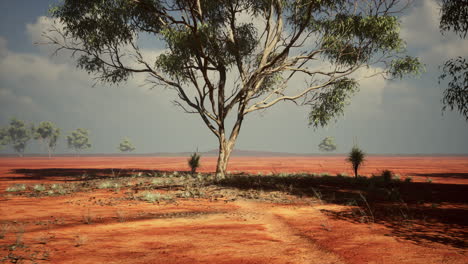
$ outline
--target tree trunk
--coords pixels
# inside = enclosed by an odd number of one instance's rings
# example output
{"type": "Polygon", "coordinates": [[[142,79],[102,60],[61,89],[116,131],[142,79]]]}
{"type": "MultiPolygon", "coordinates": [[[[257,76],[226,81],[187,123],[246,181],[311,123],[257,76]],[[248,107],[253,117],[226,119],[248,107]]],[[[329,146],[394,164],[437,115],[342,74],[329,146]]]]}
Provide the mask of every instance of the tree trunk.
{"type": "Polygon", "coordinates": [[[219,151],[217,164],[216,171],[216,178],[217,180],[225,178],[226,174],[227,167],[231,153],[233,149],[235,142],[237,138],[237,134],[236,134],[228,140],[225,139],[224,135],[221,136],[219,142],[219,151]]]}
{"type": "Polygon", "coordinates": [[[225,140],[220,140],[219,151],[216,170],[216,178],[217,180],[224,179],[226,174],[227,167],[229,159],[232,149],[230,146],[231,144],[225,140]]]}
{"type": "Polygon", "coordinates": [[[355,176],[356,180],[358,176],[358,167],[354,167],[355,176]]]}

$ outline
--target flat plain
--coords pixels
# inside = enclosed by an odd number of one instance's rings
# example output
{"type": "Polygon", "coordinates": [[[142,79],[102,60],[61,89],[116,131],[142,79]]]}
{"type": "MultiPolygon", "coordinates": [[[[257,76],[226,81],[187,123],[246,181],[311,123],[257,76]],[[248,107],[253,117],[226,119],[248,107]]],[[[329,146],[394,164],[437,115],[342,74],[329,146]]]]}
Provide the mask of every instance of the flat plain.
{"type": "Polygon", "coordinates": [[[359,172],[363,177],[354,180],[351,169],[344,156],[308,157],[233,157],[228,168],[230,175],[226,180],[217,181],[210,178],[216,163],[216,157],[202,157],[199,175],[188,174],[187,157],[52,157],[0,158],[0,260],[7,263],[355,263],[468,263],[467,249],[468,199],[468,156],[370,156],[359,172]],[[393,171],[393,178],[389,181],[379,176],[385,169],[393,171]]]}

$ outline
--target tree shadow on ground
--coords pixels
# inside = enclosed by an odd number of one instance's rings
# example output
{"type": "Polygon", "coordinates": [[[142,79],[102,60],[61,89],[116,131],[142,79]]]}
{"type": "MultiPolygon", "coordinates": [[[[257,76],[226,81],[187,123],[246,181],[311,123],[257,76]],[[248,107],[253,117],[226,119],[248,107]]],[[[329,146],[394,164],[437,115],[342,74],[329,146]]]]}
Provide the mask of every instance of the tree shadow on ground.
{"type": "Polygon", "coordinates": [[[392,231],[392,235],[419,243],[429,241],[450,245],[457,248],[465,248],[468,235],[466,231],[468,215],[467,205],[468,201],[468,185],[450,184],[393,181],[385,181],[382,177],[364,178],[358,178],[331,176],[314,177],[310,176],[289,176],[285,177],[271,176],[256,176],[240,175],[222,181],[218,184],[243,190],[253,189],[267,191],[284,191],[298,196],[319,198],[325,202],[342,205],[351,205],[344,211],[323,210],[323,212],[333,218],[357,223],[370,222],[378,223],[389,227],[392,231]]]}
{"type": "Polygon", "coordinates": [[[448,178],[467,179],[468,179],[468,173],[416,173],[418,174],[414,174],[414,176],[429,177],[433,177],[448,178]]]}
{"type": "MultiPolygon", "coordinates": [[[[74,181],[90,180],[107,178],[111,177],[116,178],[122,178],[140,174],[146,176],[157,174],[166,173],[165,171],[153,170],[132,169],[132,168],[125,169],[103,168],[99,169],[91,168],[48,168],[44,169],[13,169],[10,174],[14,174],[18,176],[1,177],[0,180],[4,181],[19,180],[51,180],[74,181]]],[[[188,172],[181,171],[178,173],[186,173],[188,172]]]]}

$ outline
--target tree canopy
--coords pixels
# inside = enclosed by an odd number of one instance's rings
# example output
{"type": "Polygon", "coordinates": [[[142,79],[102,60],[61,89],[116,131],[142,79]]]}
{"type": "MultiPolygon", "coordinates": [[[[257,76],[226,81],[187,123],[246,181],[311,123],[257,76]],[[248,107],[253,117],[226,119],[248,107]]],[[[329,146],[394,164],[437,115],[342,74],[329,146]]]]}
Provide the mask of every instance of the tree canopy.
{"type": "Polygon", "coordinates": [[[419,72],[421,65],[418,59],[408,56],[405,51],[405,44],[399,35],[400,25],[398,17],[410,1],[398,0],[353,1],[349,0],[233,0],[229,1],[193,0],[64,0],[50,10],[51,16],[57,20],[57,25],[46,34],[49,44],[57,46],[57,51],[67,50],[72,51],[78,67],[95,76],[98,81],[109,84],[118,84],[126,81],[135,74],[146,74],[148,84],[173,89],[177,95],[176,105],[180,106],[185,112],[198,114],[219,142],[219,152],[217,174],[223,176],[232,150],[246,115],[287,101],[310,106],[309,124],[314,127],[323,126],[341,115],[351,96],[358,90],[360,71],[389,78],[401,78],[405,75],[419,72]],[[165,42],[165,49],[156,55],[141,47],[142,38],[165,42]],[[234,120],[232,127],[227,125],[226,119],[230,114],[234,120]]]}

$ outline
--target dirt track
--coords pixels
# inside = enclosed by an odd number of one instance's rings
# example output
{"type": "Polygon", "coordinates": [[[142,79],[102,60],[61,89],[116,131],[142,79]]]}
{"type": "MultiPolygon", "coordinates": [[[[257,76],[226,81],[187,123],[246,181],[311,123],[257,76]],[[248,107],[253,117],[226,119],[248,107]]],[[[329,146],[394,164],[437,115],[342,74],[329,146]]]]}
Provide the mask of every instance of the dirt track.
{"type": "MultiPolygon", "coordinates": [[[[8,158],[0,160],[0,223],[10,223],[10,228],[4,239],[0,239],[0,259],[10,253],[30,255],[37,251],[37,263],[357,263],[467,263],[466,234],[466,225],[441,223],[427,219],[427,226],[411,225],[391,226],[384,222],[360,223],[341,216],[340,212],[348,210],[348,206],[323,203],[315,199],[304,198],[288,204],[269,203],[243,199],[179,199],[173,203],[150,203],[123,199],[125,191],[102,190],[51,197],[34,197],[16,196],[5,192],[5,187],[15,183],[52,183],[72,180],[69,175],[23,174],[11,171],[15,169],[30,169],[61,168],[65,169],[132,168],[156,170],[186,170],[186,158],[53,158],[8,158]],[[7,251],[22,227],[25,231],[23,239],[25,247],[7,251]],[[444,242],[443,234],[461,234],[462,245],[444,242]],[[415,239],[412,233],[422,232],[427,239],[415,239]],[[432,239],[430,231],[436,234],[432,236],[442,240],[432,239]]],[[[468,157],[419,158],[371,157],[363,169],[363,174],[376,173],[383,169],[391,169],[403,176],[414,176],[415,181],[424,181],[428,177],[441,184],[467,184],[468,157]]],[[[269,172],[273,169],[279,171],[306,171],[335,173],[344,171],[350,173],[348,165],[343,162],[343,157],[313,158],[232,158],[230,171],[269,172]]],[[[467,204],[441,204],[440,208],[455,208],[466,215],[467,204]]],[[[215,159],[203,159],[203,171],[213,171],[215,159]]]]}

